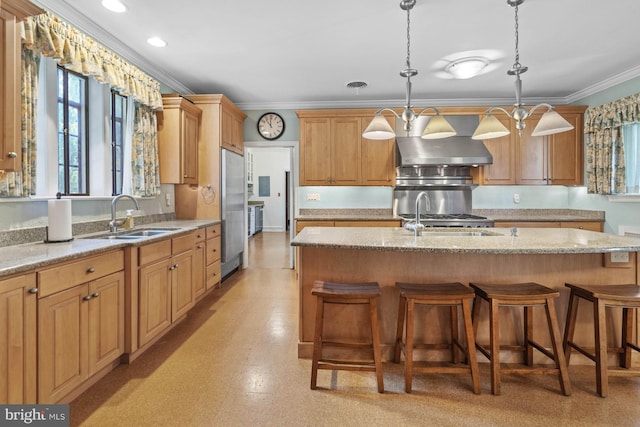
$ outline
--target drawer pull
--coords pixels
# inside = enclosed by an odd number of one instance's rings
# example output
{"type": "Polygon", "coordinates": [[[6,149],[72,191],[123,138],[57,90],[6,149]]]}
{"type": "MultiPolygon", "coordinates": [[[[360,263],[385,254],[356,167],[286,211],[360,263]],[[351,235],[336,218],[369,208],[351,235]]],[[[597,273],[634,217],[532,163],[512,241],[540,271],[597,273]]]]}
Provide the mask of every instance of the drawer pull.
{"type": "Polygon", "coordinates": [[[98,292],[94,292],[91,296],[92,298],[96,298],[99,297],[100,293],[98,292]]]}
{"type": "Polygon", "coordinates": [[[95,272],[95,268],[91,267],[90,266],[87,270],[87,273],[93,273],[95,272]]]}
{"type": "Polygon", "coordinates": [[[175,265],[171,265],[169,268],[170,272],[171,271],[175,269],[175,265]]]}
{"type": "Polygon", "coordinates": [[[87,295],[83,297],[84,302],[85,301],[89,301],[92,297],[91,295],[87,295]]]}
{"type": "Polygon", "coordinates": [[[39,293],[38,292],[39,289],[36,287],[32,288],[31,287],[28,291],[28,293],[33,294],[39,293]]]}
{"type": "Polygon", "coordinates": [[[17,153],[15,152],[8,152],[7,156],[9,156],[7,157],[13,159],[17,158],[17,153]]]}

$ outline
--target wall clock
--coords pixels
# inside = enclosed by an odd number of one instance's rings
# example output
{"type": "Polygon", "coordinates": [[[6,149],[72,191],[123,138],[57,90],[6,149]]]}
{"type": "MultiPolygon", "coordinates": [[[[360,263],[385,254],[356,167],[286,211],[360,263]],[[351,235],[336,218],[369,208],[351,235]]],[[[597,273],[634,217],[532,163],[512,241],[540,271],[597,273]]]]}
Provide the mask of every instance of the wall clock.
{"type": "Polygon", "coordinates": [[[260,135],[264,138],[268,140],[274,140],[278,138],[283,134],[285,127],[285,123],[283,119],[279,114],[273,112],[269,112],[262,115],[259,119],[257,123],[257,128],[260,135]]]}

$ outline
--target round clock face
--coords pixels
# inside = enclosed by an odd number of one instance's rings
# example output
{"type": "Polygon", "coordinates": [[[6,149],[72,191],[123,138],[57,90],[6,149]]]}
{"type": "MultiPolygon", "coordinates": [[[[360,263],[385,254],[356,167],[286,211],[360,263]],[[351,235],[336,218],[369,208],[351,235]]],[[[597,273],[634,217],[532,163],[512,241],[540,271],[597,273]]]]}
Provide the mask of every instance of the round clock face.
{"type": "Polygon", "coordinates": [[[279,114],[270,112],[263,114],[258,121],[257,126],[258,131],[262,137],[268,140],[274,140],[280,137],[284,131],[285,125],[283,118],[279,114]]]}

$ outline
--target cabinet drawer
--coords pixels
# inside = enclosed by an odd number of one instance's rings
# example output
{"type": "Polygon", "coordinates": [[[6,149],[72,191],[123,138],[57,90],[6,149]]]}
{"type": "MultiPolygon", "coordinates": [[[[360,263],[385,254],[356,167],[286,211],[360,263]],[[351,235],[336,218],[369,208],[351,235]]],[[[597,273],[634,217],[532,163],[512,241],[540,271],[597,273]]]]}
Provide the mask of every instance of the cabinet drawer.
{"type": "Polygon", "coordinates": [[[211,239],[215,237],[219,237],[221,234],[221,224],[217,224],[206,228],[206,239],[211,239]]]}
{"type": "Polygon", "coordinates": [[[39,298],[44,297],[92,280],[94,280],[107,275],[124,269],[124,259],[123,250],[115,251],[97,256],[89,257],[73,262],[43,270],[38,272],[39,294],[39,298]]]}
{"type": "Polygon", "coordinates": [[[206,264],[207,266],[220,259],[221,249],[221,237],[219,236],[212,239],[207,240],[206,245],[206,264]]]}
{"type": "Polygon", "coordinates": [[[204,242],[206,237],[206,229],[202,228],[195,231],[194,230],[195,242],[196,243],[204,242]]]}
{"type": "Polygon", "coordinates": [[[171,239],[166,239],[161,241],[145,245],[138,248],[139,252],[139,265],[141,266],[162,259],[167,258],[171,256],[171,239]]]}
{"type": "Polygon", "coordinates": [[[206,290],[210,289],[214,286],[221,281],[221,265],[220,261],[216,261],[216,262],[206,267],[206,290]]]}
{"type": "Polygon", "coordinates": [[[188,250],[192,250],[195,244],[196,240],[196,234],[197,233],[193,232],[182,236],[176,237],[172,239],[172,254],[174,255],[179,254],[188,250]]]}

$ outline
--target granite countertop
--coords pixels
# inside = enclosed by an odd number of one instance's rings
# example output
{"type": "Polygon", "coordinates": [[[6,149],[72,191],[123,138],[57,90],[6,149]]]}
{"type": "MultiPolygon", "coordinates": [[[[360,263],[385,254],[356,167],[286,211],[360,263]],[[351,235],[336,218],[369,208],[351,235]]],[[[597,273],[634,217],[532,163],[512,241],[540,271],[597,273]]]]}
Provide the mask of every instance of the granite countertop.
{"type": "Polygon", "coordinates": [[[160,235],[145,237],[133,240],[102,239],[98,237],[106,232],[74,236],[74,240],[67,242],[49,243],[39,242],[10,246],[0,247],[0,277],[22,272],[30,271],[34,269],[84,256],[96,254],[128,246],[137,246],[146,244],[152,241],[180,234],[220,223],[220,220],[173,220],[146,224],[133,229],[174,229],[160,235]]]}
{"type": "Polygon", "coordinates": [[[300,209],[299,214],[294,218],[297,220],[325,221],[338,220],[365,221],[369,220],[373,221],[378,220],[401,220],[402,218],[393,215],[392,209],[300,209]]]}
{"type": "Polygon", "coordinates": [[[414,237],[413,232],[397,227],[336,227],[332,228],[322,227],[305,227],[292,242],[292,246],[335,248],[344,248],[372,250],[452,253],[499,254],[555,254],[625,252],[640,252],[640,239],[577,229],[559,228],[538,229],[518,228],[516,237],[511,237],[509,228],[460,229],[444,228],[432,228],[422,232],[422,236],[414,237]],[[466,236],[454,235],[461,232],[488,233],[483,236],[466,236]]]}

